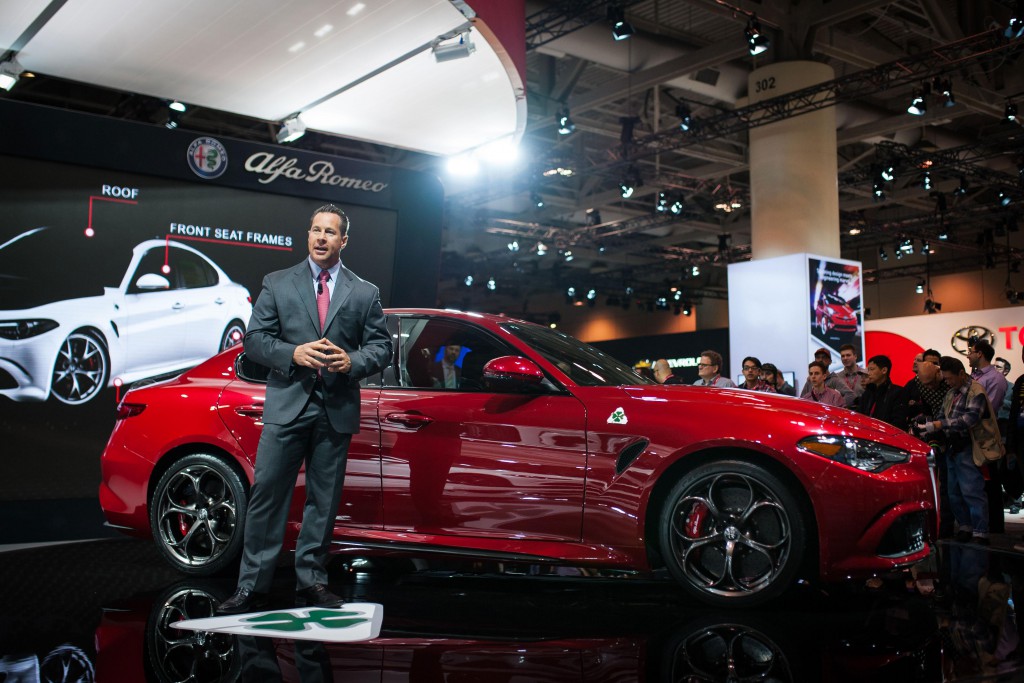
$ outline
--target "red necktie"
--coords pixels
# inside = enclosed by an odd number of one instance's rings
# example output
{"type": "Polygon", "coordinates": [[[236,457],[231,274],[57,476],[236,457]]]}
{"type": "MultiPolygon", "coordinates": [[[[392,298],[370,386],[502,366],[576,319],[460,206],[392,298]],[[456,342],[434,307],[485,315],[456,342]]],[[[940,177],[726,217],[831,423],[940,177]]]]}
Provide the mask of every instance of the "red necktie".
{"type": "Polygon", "coordinates": [[[319,317],[321,333],[323,333],[329,307],[330,303],[330,292],[327,283],[329,279],[329,271],[323,269],[319,276],[319,280],[317,290],[317,308],[319,317]]]}

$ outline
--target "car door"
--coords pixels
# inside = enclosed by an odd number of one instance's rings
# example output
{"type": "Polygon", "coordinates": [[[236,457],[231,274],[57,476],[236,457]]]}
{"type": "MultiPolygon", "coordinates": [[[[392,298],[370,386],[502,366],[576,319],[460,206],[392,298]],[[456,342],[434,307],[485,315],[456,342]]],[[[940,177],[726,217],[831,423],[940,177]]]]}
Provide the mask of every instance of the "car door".
{"type": "Polygon", "coordinates": [[[584,405],[569,393],[556,390],[542,394],[501,393],[485,389],[481,383],[483,363],[498,356],[523,354],[479,326],[441,317],[407,316],[400,318],[400,370],[381,392],[378,410],[381,432],[382,475],[385,530],[405,532],[557,541],[580,539],[587,458],[584,405]],[[431,370],[443,357],[444,347],[461,346],[459,384],[455,387],[444,387],[431,370]]]}
{"type": "Polygon", "coordinates": [[[142,253],[124,286],[124,326],[120,334],[125,361],[123,374],[130,380],[165,371],[166,367],[174,367],[182,357],[187,333],[187,326],[179,300],[181,293],[178,289],[176,277],[170,272],[163,272],[165,261],[165,248],[153,246],[142,253]]]}
{"type": "Polygon", "coordinates": [[[177,308],[181,322],[185,327],[184,342],[181,357],[190,364],[202,361],[218,352],[221,337],[230,318],[224,293],[218,288],[219,276],[215,269],[199,254],[180,248],[171,248],[170,255],[172,273],[176,278],[178,296],[174,304],[177,308]]]}
{"type": "MultiPolygon", "coordinates": [[[[380,390],[378,386],[363,386],[360,393],[361,404],[360,433],[353,435],[349,450],[342,498],[336,518],[336,527],[381,528],[380,432],[377,422],[377,402],[380,390]]],[[[255,462],[258,444],[263,425],[262,418],[265,399],[267,369],[247,359],[243,353],[235,364],[237,378],[226,386],[218,402],[219,414],[251,462],[255,462]]],[[[297,521],[301,518],[305,494],[305,466],[300,469],[290,512],[290,520],[297,521]]]]}

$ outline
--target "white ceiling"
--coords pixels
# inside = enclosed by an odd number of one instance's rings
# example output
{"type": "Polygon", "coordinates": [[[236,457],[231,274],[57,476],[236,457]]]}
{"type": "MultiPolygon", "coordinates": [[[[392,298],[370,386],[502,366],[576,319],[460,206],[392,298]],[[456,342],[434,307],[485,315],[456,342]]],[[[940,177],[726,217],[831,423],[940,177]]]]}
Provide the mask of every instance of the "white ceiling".
{"type": "MultiPolygon", "coordinates": [[[[467,18],[448,0],[253,0],[216,1],[204,0],[68,0],[19,51],[17,60],[30,71],[274,121],[299,113],[310,129],[433,154],[453,154],[505,137],[519,138],[525,126],[525,107],[518,76],[509,73],[484,31],[471,32],[476,51],[467,58],[437,64],[428,48],[403,61],[402,57],[467,23],[467,18]]],[[[50,3],[44,0],[0,2],[0,48],[10,47],[50,3]]]]}

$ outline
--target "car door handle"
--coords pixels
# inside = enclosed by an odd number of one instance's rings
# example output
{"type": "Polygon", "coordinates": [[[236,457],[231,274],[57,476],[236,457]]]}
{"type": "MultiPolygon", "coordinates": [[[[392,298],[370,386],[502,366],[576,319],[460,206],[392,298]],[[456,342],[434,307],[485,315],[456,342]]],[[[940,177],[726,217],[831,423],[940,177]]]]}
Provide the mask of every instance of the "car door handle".
{"type": "Polygon", "coordinates": [[[397,424],[414,429],[418,429],[432,422],[433,419],[425,415],[414,413],[391,413],[384,417],[385,421],[393,424],[397,424]]]}
{"type": "Polygon", "coordinates": [[[220,297],[219,297],[214,300],[214,304],[222,305],[226,302],[224,299],[220,297]]]}
{"type": "Polygon", "coordinates": [[[258,419],[262,418],[264,410],[263,404],[254,404],[247,406],[240,406],[235,408],[235,412],[240,416],[258,419]]]}
{"type": "Polygon", "coordinates": [[[184,308],[184,304],[180,303],[181,302],[176,302],[176,303],[172,305],[172,310],[180,310],[184,308]]]}

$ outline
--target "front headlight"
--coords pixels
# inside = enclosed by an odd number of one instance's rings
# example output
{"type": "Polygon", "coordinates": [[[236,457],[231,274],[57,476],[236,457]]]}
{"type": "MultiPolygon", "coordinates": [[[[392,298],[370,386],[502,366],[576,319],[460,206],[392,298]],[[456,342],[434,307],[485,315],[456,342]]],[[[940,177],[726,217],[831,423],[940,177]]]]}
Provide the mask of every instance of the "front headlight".
{"type": "Polygon", "coordinates": [[[878,473],[895,464],[908,462],[910,457],[909,452],[870,440],[834,435],[815,435],[806,437],[798,442],[798,448],[835,461],[843,463],[867,472],[878,473]]]}
{"type": "Polygon", "coordinates": [[[24,339],[36,336],[57,328],[59,325],[56,321],[47,319],[25,319],[21,320],[14,320],[0,321],[0,338],[12,340],[17,340],[24,339]]]}

